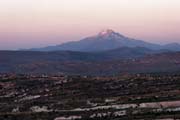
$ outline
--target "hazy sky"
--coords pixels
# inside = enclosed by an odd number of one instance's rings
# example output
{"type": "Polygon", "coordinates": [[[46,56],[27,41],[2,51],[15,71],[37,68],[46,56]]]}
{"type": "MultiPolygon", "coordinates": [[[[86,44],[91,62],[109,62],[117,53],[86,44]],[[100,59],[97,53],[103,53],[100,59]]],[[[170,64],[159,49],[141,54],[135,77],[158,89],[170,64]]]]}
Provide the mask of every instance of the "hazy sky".
{"type": "Polygon", "coordinates": [[[96,34],[98,32],[104,29],[110,28],[126,36],[151,42],[158,43],[180,42],[180,0],[0,0],[0,49],[12,49],[23,48],[40,47],[48,45],[60,44],[60,43],[68,41],[78,40],[87,36],[96,34]]]}

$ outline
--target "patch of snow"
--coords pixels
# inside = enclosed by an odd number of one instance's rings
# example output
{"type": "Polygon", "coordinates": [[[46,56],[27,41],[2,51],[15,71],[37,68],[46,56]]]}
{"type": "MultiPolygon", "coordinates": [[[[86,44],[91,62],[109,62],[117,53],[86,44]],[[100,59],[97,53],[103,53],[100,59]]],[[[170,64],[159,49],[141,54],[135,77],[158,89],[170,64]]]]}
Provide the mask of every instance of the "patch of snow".
{"type": "Polygon", "coordinates": [[[162,108],[175,107],[180,107],[180,101],[169,101],[165,102],[159,102],[145,103],[141,103],[139,106],[139,108],[162,108]]]}
{"type": "Polygon", "coordinates": [[[116,117],[119,116],[123,116],[127,114],[126,111],[127,110],[122,110],[124,111],[120,111],[114,112],[114,114],[116,117]]]}
{"type": "Polygon", "coordinates": [[[15,113],[19,112],[19,107],[15,108],[11,111],[15,113]]]}
{"type": "Polygon", "coordinates": [[[58,117],[53,120],[70,120],[81,119],[83,117],[79,116],[71,116],[67,117],[58,117]]]}
{"type": "Polygon", "coordinates": [[[34,106],[29,109],[33,112],[49,112],[53,110],[48,110],[48,107],[46,106],[38,107],[40,106],[34,106]]]}
{"type": "Polygon", "coordinates": [[[40,95],[37,95],[33,96],[27,96],[19,100],[20,101],[31,100],[36,99],[42,97],[40,95]]]}
{"type": "Polygon", "coordinates": [[[93,103],[88,100],[87,101],[87,105],[91,105],[93,107],[97,106],[97,103],[93,103]]]}
{"type": "Polygon", "coordinates": [[[105,99],[106,104],[107,103],[114,102],[117,100],[113,99],[105,99]]]}

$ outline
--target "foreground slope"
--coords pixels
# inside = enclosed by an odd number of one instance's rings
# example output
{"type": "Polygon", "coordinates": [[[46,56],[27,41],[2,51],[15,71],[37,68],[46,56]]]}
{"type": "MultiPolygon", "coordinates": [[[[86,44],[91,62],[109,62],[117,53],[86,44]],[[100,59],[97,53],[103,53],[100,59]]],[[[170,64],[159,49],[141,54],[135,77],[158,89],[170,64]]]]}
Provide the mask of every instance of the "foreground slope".
{"type": "Polygon", "coordinates": [[[96,77],[60,76],[36,76],[22,75],[20,76],[4,75],[4,77],[0,77],[0,119],[3,120],[143,120],[180,120],[180,80],[179,82],[180,76],[178,75],[157,75],[150,75],[146,74],[141,76],[140,75],[136,76],[116,77],[96,77]]]}

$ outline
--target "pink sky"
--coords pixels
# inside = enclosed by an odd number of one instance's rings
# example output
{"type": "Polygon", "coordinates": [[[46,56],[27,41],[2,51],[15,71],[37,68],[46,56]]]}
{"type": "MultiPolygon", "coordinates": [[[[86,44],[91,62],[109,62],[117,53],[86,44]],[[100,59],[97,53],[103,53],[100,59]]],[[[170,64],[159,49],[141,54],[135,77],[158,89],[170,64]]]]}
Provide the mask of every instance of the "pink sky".
{"type": "Polygon", "coordinates": [[[22,48],[41,47],[49,45],[53,45],[58,44],[69,41],[78,40],[83,38],[87,36],[93,35],[102,30],[108,28],[113,29],[118,32],[126,36],[150,42],[159,43],[180,42],[180,0],[0,0],[0,49],[15,49],[22,48]]]}

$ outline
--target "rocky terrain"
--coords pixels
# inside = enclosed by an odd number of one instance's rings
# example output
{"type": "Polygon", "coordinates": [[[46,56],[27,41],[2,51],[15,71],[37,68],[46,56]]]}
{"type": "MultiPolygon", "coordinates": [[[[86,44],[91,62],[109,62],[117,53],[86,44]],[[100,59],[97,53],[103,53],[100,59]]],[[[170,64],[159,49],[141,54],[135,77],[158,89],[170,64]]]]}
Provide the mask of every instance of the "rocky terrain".
{"type": "Polygon", "coordinates": [[[180,119],[180,74],[133,74],[135,75],[124,74],[120,76],[108,77],[77,76],[55,75],[28,75],[4,74],[0,74],[0,119],[3,120],[76,120],[74,119],[83,120],[129,120],[133,119],[156,120],[164,120],[168,119],[169,120],[180,119]]]}

